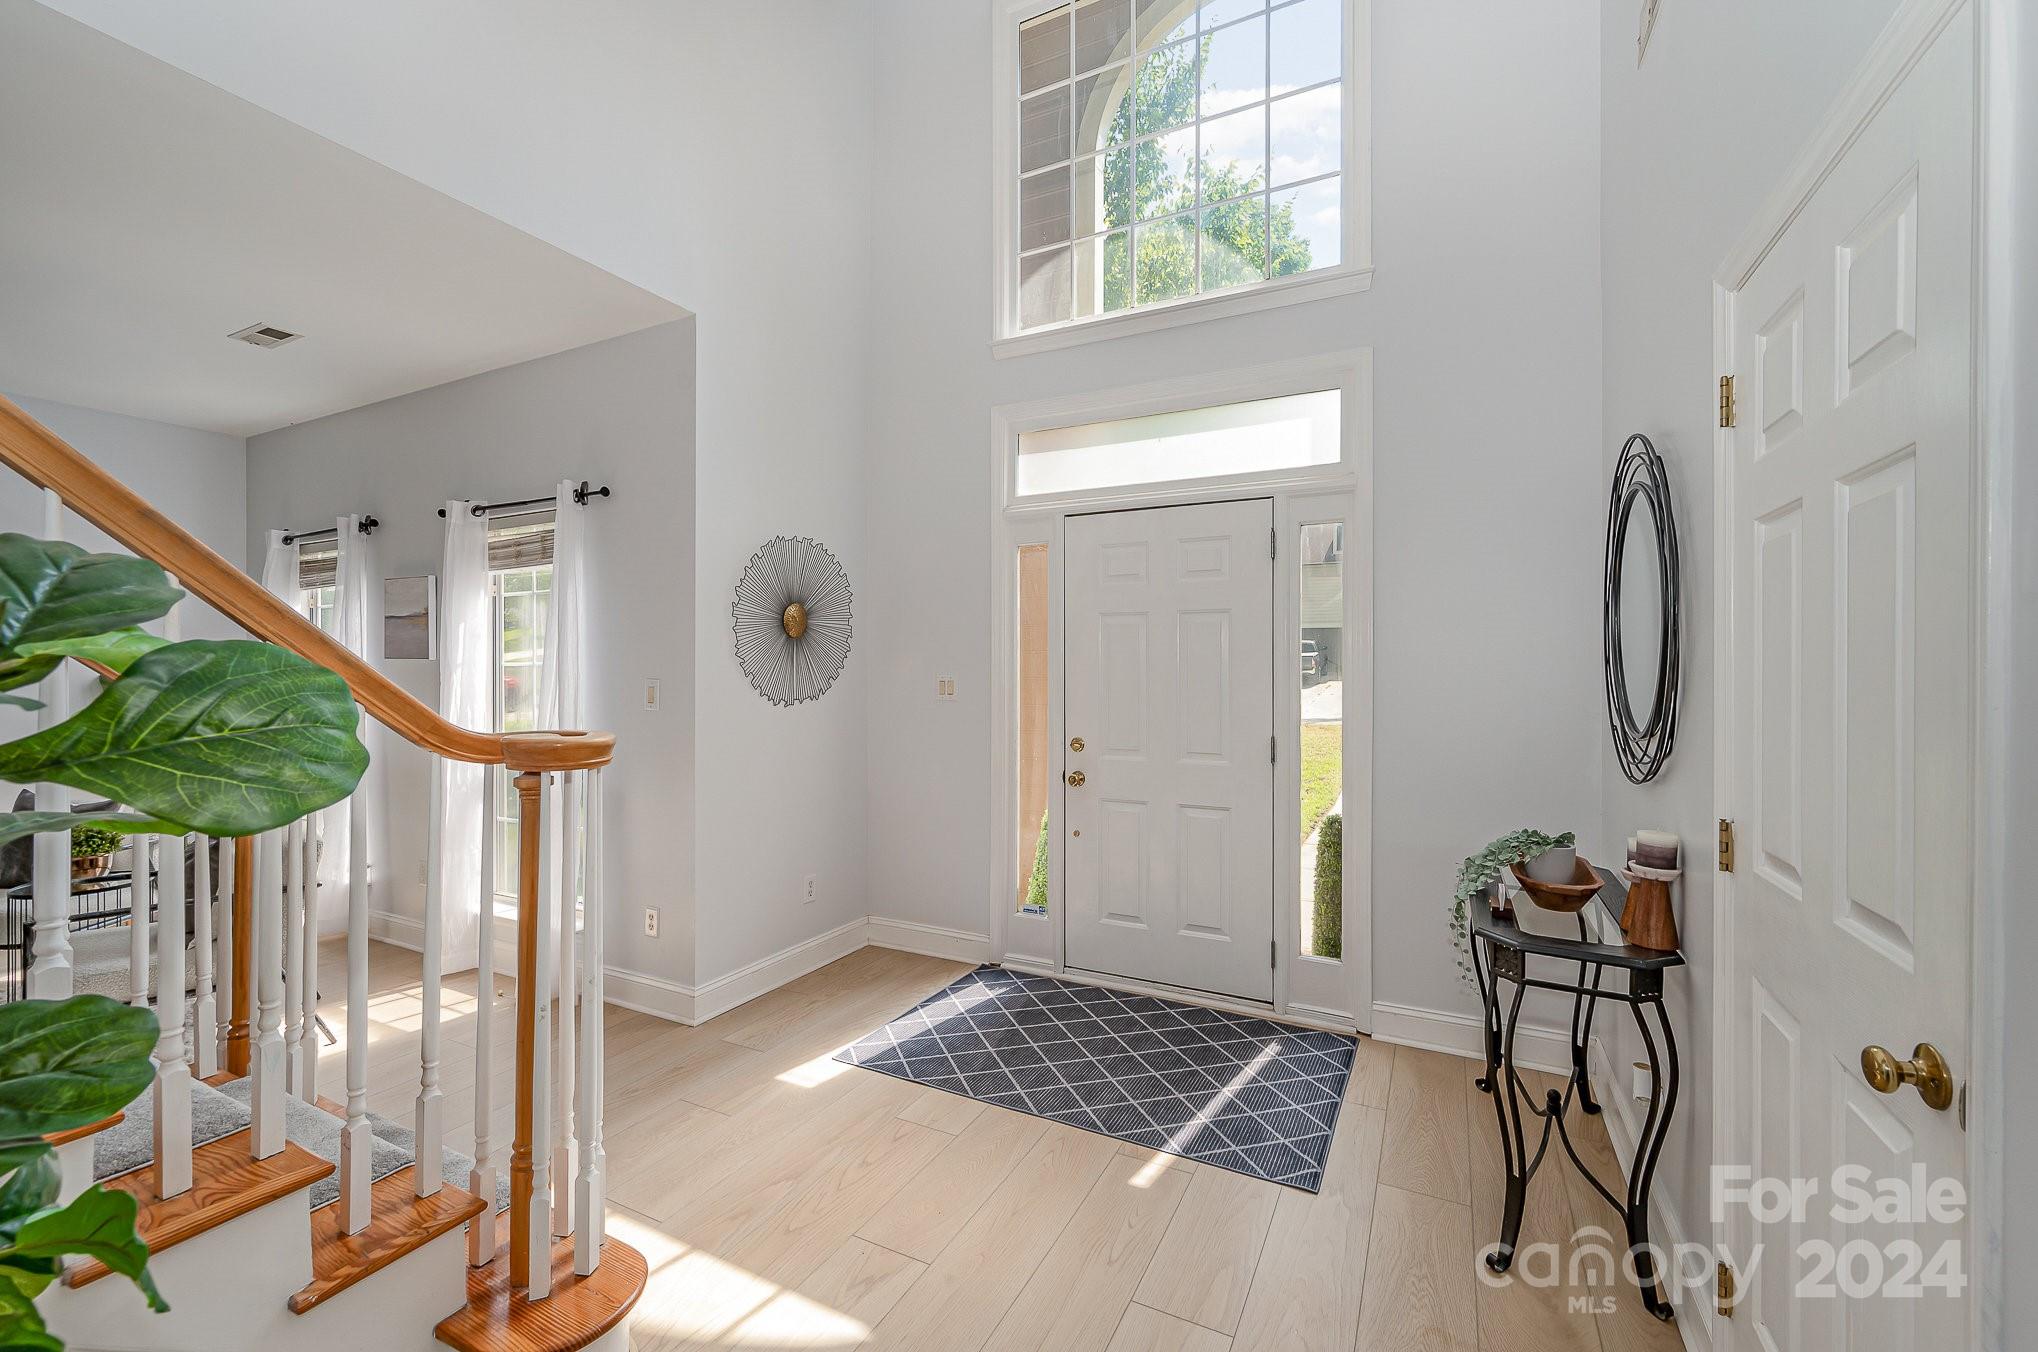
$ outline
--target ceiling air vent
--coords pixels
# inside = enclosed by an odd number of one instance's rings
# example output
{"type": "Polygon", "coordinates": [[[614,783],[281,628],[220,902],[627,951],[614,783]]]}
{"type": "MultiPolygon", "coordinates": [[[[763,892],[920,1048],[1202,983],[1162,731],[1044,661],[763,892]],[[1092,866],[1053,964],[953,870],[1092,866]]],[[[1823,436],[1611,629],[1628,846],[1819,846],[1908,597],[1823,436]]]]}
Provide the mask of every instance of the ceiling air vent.
{"type": "Polygon", "coordinates": [[[295,340],[302,335],[270,325],[257,324],[228,335],[230,339],[241,341],[259,347],[274,348],[295,340]]]}

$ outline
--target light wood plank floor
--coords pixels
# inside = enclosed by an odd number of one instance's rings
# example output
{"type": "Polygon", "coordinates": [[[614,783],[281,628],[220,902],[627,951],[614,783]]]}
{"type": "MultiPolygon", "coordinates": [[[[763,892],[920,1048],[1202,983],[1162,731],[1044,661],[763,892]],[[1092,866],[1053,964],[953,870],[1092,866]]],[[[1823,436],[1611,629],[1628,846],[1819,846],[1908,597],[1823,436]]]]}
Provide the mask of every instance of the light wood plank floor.
{"type": "MultiPolygon", "coordinates": [[[[831,1053],[967,970],[964,965],[868,948],[695,1029],[617,1008],[608,1010],[607,1150],[612,1229],[647,1254],[653,1274],[633,1327],[638,1349],[917,1349],[926,1352],[1251,1352],[1286,1348],[1346,1352],[1677,1352],[1677,1332],[1647,1316],[1631,1287],[1612,1287],[1613,1308],[1571,1302],[1582,1290],[1483,1280],[1477,1262],[1499,1227],[1502,1167],[1492,1105],[1471,1086],[1478,1067],[1458,1058],[1363,1041],[1320,1194],[1305,1194],[838,1064],[831,1053]]],[[[408,1123],[417,1092],[417,955],[377,943],[371,950],[369,1108],[408,1123]]],[[[472,1152],[478,1001],[471,972],[445,981],[442,1080],[449,1145],[472,1152]]],[[[1562,1157],[1547,1161],[1531,1192],[1522,1242],[1551,1241],[1563,1272],[1575,1229],[1619,1226],[1598,1196],[1562,1157]]],[[[513,987],[501,978],[489,1004],[495,1073],[491,1152],[507,1164],[513,987]]],[[[342,1042],[321,1050],[319,1092],[344,1101],[345,984],[338,945],[322,953],[323,1012],[342,1042]]],[[[1576,1115],[1587,1156],[1611,1178],[1613,1151],[1597,1121],[1576,1115]]]]}

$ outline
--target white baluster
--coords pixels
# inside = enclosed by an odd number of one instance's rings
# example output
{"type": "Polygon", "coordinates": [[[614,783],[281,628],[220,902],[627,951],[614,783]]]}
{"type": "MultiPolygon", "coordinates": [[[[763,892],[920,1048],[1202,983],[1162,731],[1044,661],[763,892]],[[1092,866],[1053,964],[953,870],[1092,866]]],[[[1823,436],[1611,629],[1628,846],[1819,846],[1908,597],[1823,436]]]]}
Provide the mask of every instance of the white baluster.
{"type": "Polygon", "coordinates": [[[302,961],[303,957],[303,822],[300,818],[283,829],[283,1005],[285,1064],[285,1088],[287,1093],[298,1094],[303,1081],[302,961]]]}
{"type": "MultiPolygon", "coordinates": [[[[533,1171],[529,1231],[530,1271],[526,1299],[536,1301],[550,1296],[551,1266],[551,1060],[553,1045],[550,1026],[556,947],[549,941],[553,890],[542,885],[536,891],[539,908],[536,924],[534,991],[530,992],[535,1018],[534,1054],[531,1088],[532,1118],[531,1144],[533,1171]]],[[[541,776],[541,824],[554,820],[558,811],[557,775],[548,774],[541,776]]],[[[556,837],[551,830],[540,830],[540,880],[551,878],[556,837]]]]}
{"type": "Polygon", "coordinates": [[[129,972],[130,1005],[147,1009],[150,1002],[149,973],[149,950],[152,903],[155,899],[155,868],[156,844],[151,837],[135,836],[129,838],[131,861],[130,896],[129,972]]]}
{"type": "Polygon", "coordinates": [[[251,1057],[252,1151],[255,1158],[267,1158],[280,1152],[285,1144],[283,1100],[286,1064],[280,1022],[284,1000],[283,979],[284,925],[282,892],[284,831],[275,829],[256,838],[251,978],[257,994],[257,1020],[251,1057]]]}
{"type": "Polygon", "coordinates": [[[500,1243],[496,1202],[497,1172],[492,1161],[492,1064],[494,907],[495,879],[495,766],[482,766],[480,926],[476,972],[477,1010],[475,1032],[475,1163],[468,1180],[468,1190],[484,1202],[484,1211],[468,1224],[469,1265],[483,1266],[492,1260],[500,1243]]]}
{"type": "Polygon", "coordinates": [[[323,823],[321,813],[305,820],[301,846],[303,856],[301,895],[303,911],[302,927],[301,1060],[297,1089],[300,1096],[307,1104],[317,1099],[318,1067],[321,1043],[317,1027],[319,999],[319,932],[318,877],[323,851],[323,823]]]}
{"type": "Polygon", "coordinates": [[[580,1048],[577,1106],[579,1157],[575,1191],[578,1225],[575,1241],[575,1273],[585,1277],[596,1269],[605,1235],[605,1152],[602,1139],[605,1016],[603,982],[603,925],[605,900],[603,892],[602,771],[597,769],[585,773],[585,848],[580,999],[580,1048]]]}
{"type": "Polygon", "coordinates": [[[203,1079],[217,1073],[219,1056],[215,983],[214,901],[212,890],[212,839],[201,834],[193,837],[193,924],[192,945],[196,968],[196,996],[190,1040],[190,1054],[198,1078],[203,1079]]]}
{"type": "Polygon", "coordinates": [[[576,958],[576,900],[579,890],[578,864],[581,823],[579,796],[583,776],[573,771],[560,774],[560,837],[554,875],[557,879],[558,953],[559,966],[556,1035],[553,1179],[553,1235],[563,1236],[573,1232],[573,1179],[577,1161],[574,1137],[575,1013],[574,1002],[578,994],[576,958]]]}
{"type": "Polygon", "coordinates": [[[372,1136],[366,1110],[367,1082],[369,926],[369,892],[366,865],[366,796],[358,791],[348,801],[349,863],[346,962],[347,995],[346,1122],[341,1132],[339,1205],[343,1233],[359,1233],[371,1220],[372,1136]]]}
{"type": "Polygon", "coordinates": [[[414,1124],[416,1155],[413,1172],[417,1197],[433,1196],[441,1188],[443,1164],[443,1096],[440,1085],[440,1022],[443,912],[443,897],[441,820],[445,788],[445,762],[435,759],[432,766],[426,903],[422,941],[420,997],[420,1089],[416,1100],[414,1124]]]}
{"type": "MultiPolygon", "coordinates": [[[[27,995],[36,999],[64,999],[73,994],[73,954],[69,937],[70,839],[68,831],[39,834],[33,838],[32,907],[35,929],[32,953],[23,957],[29,964],[27,995]]],[[[39,683],[36,695],[43,705],[36,718],[39,730],[53,727],[68,716],[67,668],[61,663],[39,683]]],[[[43,783],[35,787],[35,806],[40,811],[67,812],[71,805],[70,789],[60,784],[43,783]]],[[[44,538],[55,541],[63,536],[63,504],[57,494],[47,489],[42,492],[44,538]]]]}
{"type": "Polygon", "coordinates": [[[216,1069],[229,1064],[228,1048],[234,1001],[235,956],[234,943],[234,909],[238,899],[235,886],[237,878],[235,838],[220,838],[217,919],[215,934],[215,967],[217,1041],[214,1049],[216,1069]]]}
{"type": "Polygon", "coordinates": [[[184,837],[168,836],[161,843],[161,875],[157,969],[157,1012],[160,1026],[154,1086],[154,1159],[156,1196],[163,1198],[179,1196],[192,1186],[192,1129],[191,1080],[184,1053],[185,1007],[184,837]]]}

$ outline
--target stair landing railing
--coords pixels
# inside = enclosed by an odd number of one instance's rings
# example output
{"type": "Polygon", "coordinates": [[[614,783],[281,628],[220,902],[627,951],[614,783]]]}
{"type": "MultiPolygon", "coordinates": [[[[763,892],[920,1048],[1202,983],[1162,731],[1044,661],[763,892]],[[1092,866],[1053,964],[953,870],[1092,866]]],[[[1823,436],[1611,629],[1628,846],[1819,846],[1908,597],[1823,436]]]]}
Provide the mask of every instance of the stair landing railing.
{"type": "MultiPolygon", "coordinates": [[[[421,963],[418,1091],[414,1107],[416,1196],[432,1196],[445,1185],[441,1026],[443,894],[437,824],[449,761],[482,765],[482,911],[476,977],[474,1168],[462,1183],[486,1204],[469,1229],[469,1263],[489,1264],[500,1251],[493,1152],[494,852],[489,834],[498,775],[510,774],[519,809],[515,958],[516,1006],[508,1254],[512,1282],[534,1300],[551,1295],[553,1239],[572,1235],[575,1274],[596,1270],[604,1237],[602,771],[615,751],[611,735],[578,731],[495,733],[453,725],[313,624],[0,395],[0,460],[44,491],[44,538],[60,539],[67,507],[139,556],[160,564],[189,593],[258,638],[280,645],[342,676],[364,713],[436,758],[421,963]]],[[[129,985],[132,1000],[155,1003],[161,1025],[155,1086],[155,1195],[166,1200],[192,1189],[192,1081],[225,1073],[251,1077],[250,1153],[259,1160],[284,1150],[285,1096],[318,1102],[318,878],[323,826],[316,815],[255,837],[220,842],[217,887],[206,836],[136,838],[129,985]],[[191,852],[190,931],[186,932],[186,851],[191,852]]],[[[345,1234],[360,1233],[373,1219],[372,1137],[367,1109],[369,910],[366,803],[357,792],[344,809],[351,849],[347,888],[345,1101],[337,1204],[345,1234]]],[[[29,995],[60,999],[74,991],[74,957],[67,924],[70,876],[67,836],[56,832],[35,837],[29,995]]],[[[66,717],[65,671],[44,680],[44,726],[66,717]]],[[[69,810],[64,785],[36,785],[38,810],[69,810]]]]}

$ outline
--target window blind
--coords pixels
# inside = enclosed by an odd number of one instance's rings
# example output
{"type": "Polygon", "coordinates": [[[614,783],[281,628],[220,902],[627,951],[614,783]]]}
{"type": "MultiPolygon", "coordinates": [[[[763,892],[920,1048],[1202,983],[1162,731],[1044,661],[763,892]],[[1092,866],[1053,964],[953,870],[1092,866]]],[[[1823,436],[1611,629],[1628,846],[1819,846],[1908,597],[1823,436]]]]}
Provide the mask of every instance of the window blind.
{"type": "Polygon", "coordinates": [[[298,586],[308,590],[336,585],[338,553],[336,540],[301,542],[298,547],[298,586]]]}
{"type": "Polygon", "coordinates": [[[488,566],[492,571],[550,565],[553,559],[555,509],[547,508],[497,517],[490,521],[488,536],[488,566]]]}

